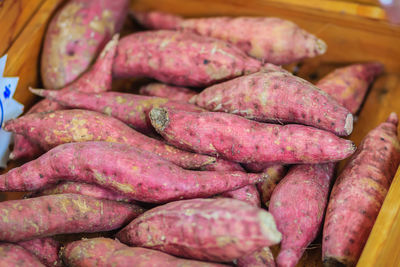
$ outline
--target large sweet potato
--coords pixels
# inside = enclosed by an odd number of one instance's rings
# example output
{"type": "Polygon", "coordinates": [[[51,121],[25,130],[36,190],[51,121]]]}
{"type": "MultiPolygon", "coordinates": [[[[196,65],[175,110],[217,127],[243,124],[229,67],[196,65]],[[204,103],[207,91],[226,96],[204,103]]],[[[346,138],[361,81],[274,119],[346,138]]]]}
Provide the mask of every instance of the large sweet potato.
{"type": "Polygon", "coordinates": [[[152,83],[141,87],[139,91],[141,95],[155,96],[165,98],[172,100],[184,102],[188,102],[191,98],[192,97],[198,93],[194,91],[187,88],[174,86],[169,85],[160,83],[152,83]]]}
{"type": "Polygon", "coordinates": [[[118,233],[116,238],[125,243],[155,249],[174,255],[195,259],[222,262],[228,262],[250,253],[262,247],[280,243],[281,235],[275,225],[274,218],[267,212],[259,208],[250,205],[242,201],[225,198],[216,199],[196,199],[172,202],[152,209],[136,219],[118,233]]]}
{"type": "Polygon", "coordinates": [[[15,244],[5,243],[0,243],[0,266],[3,267],[46,267],[37,258],[28,251],[22,247],[15,244]]]}
{"type": "Polygon", "coordinates": [[[49,237],[40,238],[24,241],[18,242],[18,245],[24,248],[28,251],[34,255],[44,264],[49,267],[59,267],[63,266],[63,265],[59,256],[59,251],[61,247],[60,243],[54,239],[49,237]]]}

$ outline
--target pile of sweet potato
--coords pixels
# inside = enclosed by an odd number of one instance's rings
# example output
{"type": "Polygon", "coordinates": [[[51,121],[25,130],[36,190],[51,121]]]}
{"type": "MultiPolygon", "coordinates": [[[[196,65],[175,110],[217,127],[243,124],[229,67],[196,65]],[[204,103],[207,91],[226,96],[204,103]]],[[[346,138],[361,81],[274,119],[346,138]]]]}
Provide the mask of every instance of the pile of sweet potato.
{"type": "Polygon", "coordinates": [[[347,138],[353,130],[354,116],[359,109],[371,83],[384,70],[380,63],[361,63],[337,69],[315,84],[294,75],[277,64],[293,63],[325,53],[327,46],[324,42],[291,22],[277,18],[227,17],[188,19],[159,12],[136,13],[135,17],[147,30],[132,33],[119,39],[118,33],[125,18],[128,0],[70,0],[58,11],[51,22],[44,41],[41,64],[44,89],[29,89],[34,93],[45,98],[24,115],[3,125],[4,129],[16,133],[11,159],[25,160],[24,164],[0,175],[0,192],[28,192],[24,199],[0,202],[0,266],[235,266],[248,267],[271,266],[295,266],[308,246],[322,230],[323,262],[328,265],[355,266],[400,162],[400,146],[397,134],[398,118],[394,112],[366,136],[358,148],[347,138]],[[140,94],[111,91],[113,79],[147,77],[164,83],[153,82],[139,89],[140,94]],[[338,162],[351,156],[350,160],[336,180],[335,169],[338,162]],[[94,237],[88,233],[97,233],[94,238],[79,240],[76,235],[94,237]],[[272,253],[269,247],[281,244],[279,248],[272,253]]]}

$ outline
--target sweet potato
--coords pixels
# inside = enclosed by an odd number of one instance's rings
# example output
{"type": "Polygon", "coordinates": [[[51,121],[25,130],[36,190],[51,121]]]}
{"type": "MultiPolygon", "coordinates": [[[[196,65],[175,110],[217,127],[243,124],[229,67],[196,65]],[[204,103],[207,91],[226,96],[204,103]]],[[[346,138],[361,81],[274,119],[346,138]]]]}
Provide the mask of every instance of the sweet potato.
{"type": "Polygon", "coordinates": [[[257,187],[260,193],[261,200],[264,205],[268,208],[269,206],[269,202],[272,194],[276,187],[278,183],[282,180],[286,173],[286,169],[285,166],[281,165],[273,165],[269,167],[267,167],[264,171],[264,172],[267,176],[267,178],[263,181],[257,184],[257,187]]]}
{"type": "Polygon", "coordinates": [[[337,69],[330,73],[319,81],[316,86],[329,94],[352,113],[355,114],[359,109],[367,92],[369,85],[383,70],[383,66],[381,63],[371,62],[372,63],[356,64],[337,69]]]}
{"type": "Polygon", "coordinates": [[[248,185],[243,187],[236,190],[228,191],[221,194],[222,197],[231,198],[243,201],[251,205],[258,207],[262,206],[261,205],[260,195],[255,185],[248,185]]]}
{"type": "Polygon", "coordinates": [[[249,184],[253,184],[261,181],[265,178],[263,174],[249,174],[237,171],[229,172],[193,171],[186,170],[149,152],[140,150],[128,145],[108,142],[83,142],[79,143],[70,143],[61,145],[51,150],[37,159],[29,162],[0,176],[0,191],[30,191],[39,190],[63,180],[81,182],[99,185],[132,199],[145,202],[158,203],[187,198],[208,197],[227,191],[237,189],[249,184]]]}
{"type": "Polygon", "coordinates": [[[113,72],[116,77],[130,77],[143,76],[153,78],[166,83],[183,86],[190,86],[201,87],[248,73],[252,73],[258,71],[261,67],[261,62],[249,57],[239,49],[223,41],[208,37],[204,37],[191,33],[185,33],[173,31],[163,30],[161,31],[151,31],[135,33],[122,38],[118,46],[118,49],[113,68],[113,72]]]}
{"type": "Polygon", "coordinates": [[[195,113],[161,108],[153,108],[149,114],[153,126],[168,142],[178,147],[206,154],[218,156],[231,161],[246,163],[258,162],[286,164],[301,163],[318,163],[336,161],[346,158],[354,152],[355,146],[351,141],[342,139],[329,132],[306,126],[293,124],[285,125],[266,124],[248,120],[242,117],[226,113],[212,112],[195,113]]]}
{"type": "Polygon", "coordinates": [[[217,199],[196,199],[172,202],[150,210],[134,220],[117,234],[117,238],[124,243],[155,249],[174,255],[195,259],[222,262],[228,262],[250,253],[259,248],[279,243],[282,236],[276,228],[274,219],[268,212],[238,200],[223,198],[217,199]]]}
{"type": "Polygon", "coordinates": [[[83,267],[105,267],[109,266],[130,267],[132,266],[137,267],[183,267],[187,266],[194,267],[222,267],[227,265],[221,265],[221,264],[202,262],[191,260],[181,259],[159,251],[137,247],[129,247],[115,240],[104,238],[93,238],[84,240],[76,241],[68,244],[63,251],[62,256],[64,261],[68,266],[83,267]]]}
{"type": "Polygon", "coordinates": [[[357,151],[351,159],[336,181],[331,194],[324,225],[322,249],[324,262],[328,266],[344,265],[349,266],[354,266],[357,262],[370,233],[390,185],[400,162],[400,145],[397,134],[398,118],[396,114],[392,113],[386,121],[368,133],[361,143],[357,151]]]}
{"type": "Polygon", "coordinates": [[[165,98],[172,100],[184,102],[189,102],[190,98],[197,94],[198,93],[194,91],[187,88],[174,86],[169,85],[160,83],[152,83],[141,87],[139,91],[141,95],[154,96],[165,98]]]}
{"type": "Polygon", "coordinates": [[[273,267],[277,266],[275,264],[274,257],[271,251],[268,247],[264,247],[261,249],[257,250],[257,251],[250,254],[242,257],[237,260],[236,266],[239,267],[273,267]]]}
{"type": "Polygon", "coordinates": [[[127,144],[146,151],[152,152],[185,168],[191,169],[195,169],[208,164],[214,162],[215,158],[204,155],[195,154],[190,152],[183,151],[171,146],[167,145],[161,141],[148,137],[130,128],[122,122],[112,117],[95,112],[86,110],[60,110],[52,112],[28,114],[16,119],[7,121],[4,127],[5,130],[21,134],[36,142],[46,151],[60,144],[71,142],[100,141],[114,142],[127,144]]]}
{"type": "Polygon", "coordinates": [[[18,245],[24,248],[28,251],[34,255],[45,265],[49,267],[55,266],[59,267],[63,266],[58,254],[61,247],[60,243],[54,239],[49,237],[41,238],[18,242],[18,245]]]}
{"type": "Polygon", "coordinates": [[[284,178],[278,185],[273,192],[270,201],[269,210],[274,217],[279,230],[283,235],[280,252],[276,260],[278,266],[296,266],[303,253],[306,248],[316,237],[321,227],[324,214],[328,198],[329,190],[335,167],[335,163],[330,163],[326,164],[318,164],[314,165],[306,164],[292,167],[284,178]]]}
{"type": "Polygon", "coordinates": [[[112,1],[102,0],[70,0],[55,15],[52,19],[48,27],[45,37],[41,61],[41,75],[44,86],[49,89],[57,89],[62,88],[78,78],[89,66],[104,46],[111,38],[113,34],[118,32],[121,28],[127,13],[129,0],[116,0],[112,1]]]}
{"type": "Polygon", "coordinates": [[[15,244],[5,243],[0,243],[0,266],[3,267],[45,267],[37,258],[25,249],[15,244]]]}
{"type": "Polygon", "coordinates": [[[302,29],[290,21],[272,17],[239,17],[235,18],[229,17],[200,18],[186,19],[168,14],[158,12],[138,13],[134,15],[140,23],[149,28],[156,29],[175,29],[192,32],[196,33],[203,36],[210,36],[231,42],[249,55],[266,62],[270,62],[278,65],[291,63],[300,60],[317,56],[325,53],[327,48],[326,44],[322,40],[302,29]]]}
{"type": "Polygon", "coordinates": [[[115,92],[106,92],[95,94],[91,94],[71,91],[69,92],[63,92],[51,90],[39,90],[31,89],[31,91],[38,95],[43,96],[58,102],[64,106],[72,108],[77,108],[91,110],[106,114],[116,118],[124,122],[136,130],[146,134],[154,133],[154,130],[147,115],[151,109],[155,107],[167,107],[172,109],[176,109],[194,112],[199,112],[204,111],[203,109],[194,105],[175,101],[171,101],[166,98],[162,98],[115,92]]]}
{"type": "MultiPolygon", "coordinates": [[[[108,231],[121,227],[144,211],[143,209],[136,205],[106,200],[101,200],[86,196],[74,194],[59,194],[28,199],[0,202],[0,230],[0,240],[4,241],[15,242],[59,234],[72,233],[108,231]]],[[[31,183],[35,183],[32,179],[31,183]]]]}
{"type": "Polygon", "coordinates": [[[353,126],[353,115],[326,93],[308,82],[287,72],[277,71],[269,71],[265,72],[261,71],[256,73],[236,78],[207,88],[197,95],[192,98],[190,102],[211,111],[221,111],[236,114],[251,119],[264,122],[297,123],[313,126],[322,129],[330,131],[338,135],[348,135],[352,132],[353,126]]]}

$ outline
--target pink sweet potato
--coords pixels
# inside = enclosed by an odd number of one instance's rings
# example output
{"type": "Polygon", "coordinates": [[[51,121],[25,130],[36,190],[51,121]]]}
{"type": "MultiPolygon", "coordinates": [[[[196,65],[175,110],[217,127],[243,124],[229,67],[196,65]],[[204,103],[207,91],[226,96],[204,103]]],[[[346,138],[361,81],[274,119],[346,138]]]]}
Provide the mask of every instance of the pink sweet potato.
{"type": "Polygon", "coordinates": [[[71,0],[66,3],[64,7],[60,9],[52,19],[48,27],[45,38],[44,43],[41,61],[41,75],[45,88],[52,89],[57,89],[62,88],[75,80],[86,70],[104,46],[111,38],[113,34],[119,32],[125,19],[128,8],[129,0],[71,0]]]}
{"type": "Polygon", "coordinates": [[[282,180],[286,173],[286,169],[285,166],[281,165],[275,165],[265,168],[263,173],[267,174],[267,178],[263,181],[257,184],[257,187],[260,193],[262,203],[268,208],[269,206],[269,202],[272,194],[276,187],[278,183],[282,180]]]}
{"type": "Polygon", "coordinates": [[[329,132],[306,126],[293,124],[285,125],[266,124],[248,120],[242,117],[226,113],[212,112],[197,113],[174,110],[155,108],[149,113],[153,127],[169,142],[177,147],[206,154],[218,156],[231,161],[246,163],[258,162],[286,164],[303,163],[319,163],[337,161],[349,156],[355,151],[355,146],[351,141],[342,139],[329,132]]]}
{"type": "Polygon", "coordinates": [[[220,40],[208,37],[202,37],[192,33],[185,33],[164,30],[162,31],[151,31],[135,33],[122,38],[118,46],[118,50],[113,69],[113,72],[116,77],[132,77],[141,76],[153,78],[166,83],[183,86],[193,86],[200,87],[210,85],[217,82],[239,76],[248,73],[252,73],[258,71],[261,67],[261,63],[258,61],[249,57],[236,47],[220,40]]]}
{"type": "Polygon", "coordinates": [[[159,251],[137,247],[129,247],[115,240],[104,238],[92,238],[73,242],[68,244],[63,251],[62,257],[68,266],[83,267],[107,267],[111,266],[126,267],[190,267],[222,267],[227,265],[220,265],[222,264],[202,262],[191,260],[181,259],[159,251]]]}
{"type": "Polygon", "coordinates": [[[356,64],[337,69],[330,73],[319,81],[316,86],[324,91],[334,98],[352,113],[355,114],[359,109],[367,92],[368,88],[371,83],[383,70],[383,65],[380,63],[374,62],[372,63],[356,64]]]}
{"type": "Polygon", "coordinates": [[[44,96],[52,100],[56,101],[64,106],[71,108],[77,108],[91,110],[106,114],[116,118],[124,122],[136,130],[146,134],[154,133],[154,130],[147,115],[151,109],[155,107],[167,107],[172,109],[176,109],[194,112],[200,112],[205,110],[192,104],[168,100],[167,98],[162,98],[115,92],[106,92],[95,94],[76,92],[65,92],[45,90],[39,90],[31,89],[32,92],[41,96],[44,96]]]}
{"type": "Polygon", "coordinates": [[[243,187],[236,190],[230,191],[225,192],[221,194],[222,197],[231,198],[238,200],[240,200],[246,202],[251,205],[258,207],[262,206],[261,205],[260,195],[255,185],[249,185],[244,187],[243,187]]]}
{"type": "Polygon", "coordinates": [[[37,258],[28,251],[20,246],[15,244],[5,243],[0,243],[0,266],[3,267],[46,267],[37,258]]]}
{"type": "Polygon", "coordinates": [[[322,250],[324,262],[329,266],[334,265],[338,265],[355,266],[366,242],[370,233],[390,185],[400,162],[400,144],[397,134],[398,118],[396,114],[392,113],[386,122],[382,123],[365,137],[361,143],[357,151],[351,159],[336,181],[331,194],[324,225],[322,250]]]}
{"type": "Polygon", "coordinates": [[[54,239],[49,237],[41,238],[24,241],[19,242],[18,245],[24,248],[28,251],[34,255],[44,264],[49,267],[59,267],[63,266],[63,265],[59,256],[59,251],[61,247],[60,243],[54,239]]]}
{"type": "Polygon", "coordinates": [[[52,112],[28,114],[16,119],[7,121],[4,128],[5,130],[14,132],[25,136],[39,144],[41,148],[47,151],[52,148],[58,145],[71,142],[98,141],[104,141],[122,143],[130,145],[140,149],[154,153],[185,168],[191,169],[195,169],[208,164],[214,162],[215,158],[204,155],[195,154],[190,152],[183,151],[171,146],[167,145],[161,141],[151,138],[137,132],[115,118],[96,112],[85,110],[61,110],[52,112]]]}
{"type": "Polygon", "coordinates": [[[14,242],[55,235],[57,234],[108,231],[116,229],[124,225],[143,212],[143,209],[135,205],[113,201],[96,199],[86,196],[74,194],[60,194],[58,195],[46,196],[28,199],[0,202],[0,240],[14,242]]]}
{"type": "Polygon", "coordinates": [[[261,249],[257,250],[257,251],[250,254],[242,257],[237,260],[237,262],[236,266],[239,267],[273,267],[277,266],[275,264],[274,257],[269,247],[264,247],[261,249]]]}
{"type": "Polygon", "coordinates": [[[250,253],[262,247],[280,243],[281,235],[276,228],[274,219],[268,212],[238,200],[223,198],[217,199],[196,199],[172,202],[150,210],[134,220],[117,234],[117,238],[124,243],[160,250],[170,254],[194,259],[221,262],[228,262],[250,253]]]}
{"type": "Polygon", "coordinates": [[[269,206],[269,210],[274,217],[279,230],[283,235],[280,252],[276,260],[278,266],[296,266],[306,248],[316,237],[321,227],[324,214],[328,198],[329,190],[334,171],[335,163],[311,165],[307,164],[292,167],[284,178],[273,191],[269,206]]]}
{"type": "Polygon", "coordinates": [[[353,115],[326,93],[308,82],[287,72],[277,71],[262,71],[237,78],[209,87],[191,99],[191,102],[211,111],[222,111],[240,115],[249,119],[266,122],[293,123],[298,123],[313,126],[322,129],[330,131],[338,135],[348,135],[352,132],[353,126],[353,115]]]}
{"type": "Polygon", "coordinates": [[[129,145],[107,142],[83,142],[79,143],[70,143],[61,145],[51,150],[37,159],[29,162],[0,176],[0,191],[30,191],[39,190],[63,180],[82,182],[101,186],[135,200],[153,203],[161,203],[179,199],[203,197],[209,197],[223,192],[240,188],[246,185],[257,183],[265,179],[264,174],[250,174],[238,171],[228,172],[194,171],[186,170],[149,152],[139,150],[129,145]]]}
{"type": "Polygon", "coordinates": [[[176,29],[188,32],[192,32],[204,36],[209,36],[221,39],[229,42],[235,45],[250,56],[254,57],[266,62],[270,62],[276,64],[286,64],[324,54],[327,48],[326,44],[320,39],[297,26],[297,25],[290,21],[272,17],[239,17],[235,18],[227,17],[201,18],[185,19],[165,13],[158,12],[138,13],[135,14],[138,21],[145,26],[152,29],[176,29]]]}
{"type": "Polygon", "coordinates": [[[155,96],[165,98],[172,100],[184,102],[188,102],[191,98],[192,97],[198,93],[194,91],[187,88],[174,86],[169,85],[160,83],[151,83],[140,88],[140,95],[155,96]]]}

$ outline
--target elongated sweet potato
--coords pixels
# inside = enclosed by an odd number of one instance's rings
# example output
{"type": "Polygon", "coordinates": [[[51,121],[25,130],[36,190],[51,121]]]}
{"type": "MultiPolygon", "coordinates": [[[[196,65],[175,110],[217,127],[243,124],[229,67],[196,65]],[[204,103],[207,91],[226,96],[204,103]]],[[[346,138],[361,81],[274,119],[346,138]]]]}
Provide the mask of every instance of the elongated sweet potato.
{"type": "Polygon", "coordinates": [[[115,240],[104,238],[93,238],[84,240],[76,241],[68,244],[63,251],[62,256],[64,261],[68,266],[83,267],[105,267],[109,266],[130,267],[132,266],[137,267],[183,267],[187,266],[194,267],[222,267],[227,265],[220,265],[222,264],[202,262],[178,258],[159,251],[137,247],[129,247],[115,240]]]}
{"type": "Polygon", "coordinates": [[[331,194],[324,225],[322,250],[324,262],[328,266],[335,266],[339,265],[354,266],[357,262],[370,233],[395,173],[400,162],[400,144],[397,134],[398,118],[396,114],[392,113],[386,121],[368,133],[361,143],[357,151],[351,159],[336,181],[331,194]]]}
{"type": "Polygon", "coordinates": [[[37,258],[28,251],[22,247],[15,244],[5,243],[0,243],[0,266],[3,267],[46,267],[37,258]]]}
{"type": "Polygon", "coordinates": [[[308,82],[287,72],[277,71],[271,71],[265,72],[261,71],[256,73],[236,78],[232,80],[209,87],[191,99],[191,102],[211,111],[220,111],[227,112],[243,116],[250,119],[266,122],[293,123],[298,123],[313,126],[322,129],[330,131],[338,135],[348,135],[352,132],[353,126],[353,115],[326,93],[308,82]]]}
{"type": "Polygon", "coordinates": [[[140,88],[140,95],[155,96],[165,98],[172,100],[184,102],[188,102],[191,98],[192,97],[198,93],[194,91],[187,88],[174,86],[169,85],[160,83],[151,83],[140,88]]]}
{"type": "Polygon", "coordinates": [[[354,144],[350,141],[342,139],[329,132],[306,126],[292,124],[284,125],[266,124],[248,120],[242,117],[230,114],[217,112],[206,112],[198,113],[156,108],[149,113],[153,127],[169,142],[177,147],[206,154],[220,156],[228,160],[245,163],[260,162],[285,164],[302,163],[317,163],[337,161],[350,156],[355,150],[354,144]]]}
{"type": "Polygon", "coordinates": [[[115,118],[96,112],[85,110],[61,110],[52,112],[28,114],[16,119],[7,121],[4,127],[5,130],[21,134],[36,142],[46,151],[58,145],[71,142],[98,141],[104,141],[122,143],[130,145],[140,149],[154,153],[183,167],[189,169],[195,169],[208,164],[214,162],[215,158],[204,155],[196,154],[180,150],[174,147],[167,145],[161,141],[146,136],[137,132],[115,118]]]}
{"type": "Polygon", "coordinates": [[[173,255],[202,260],[207,260],[219,262],[228,262],[245,255],[259,248],[279,243],[282,236],[276,228],[274,219],[268,212],[238,200],[223,198],[217,199],[196,199],[172,202],[152,209],[134,220],[117,234],[117,238],[124,243],[131,245],[136,245],[159,250],[173,255]]]}
{"type": "Polygon", "coordinates": [[[166,98],[162,98],[115,92],[106,92],[95,94],[84,93],[72,91],[68,92],[53,91],[47,90],[39,90],[31,89],[31,91],[38,95],[43,96],[58,102],[64,106],[72,108],[77,108],[91,110],[106,114],[116,118],[124,122],[138,131],[146,134],[155,132],[148,117],[148,114],[151,109],[157,107],[167,107],[172,109],[176,109],[194,112],[200,112],[205,110],[192,104],[175,101],[171,101],[166,98]]]}
{"type": "Polygon", "coordinates": [[[109,231],[121,227],[144,211],[143,209],[136,205],[106,200],[101,200],[86,196],[74,194],[60,194],[58,195],[46,196],[28,199],[0,202],[0,230],[0,240],[14,242],[66,233],[96,232],[103,231],[109,231]]]}
{"type": "Polygon", "coordinates": [[[24,248],[28,251],[34,255],[45,265],[49,267],[59,267],[63,266],[58,254],[61,247],[60,243],[54,239],[49,237],[41,238],[18,242],[18,245],[24,248]]]}
{"type": "Polygon", "coordinates": [[[41,61],[41,75],[45,88],[52,89],[57,89],[62,88],[73,81],[85,71],[86,71],[99,52],[111,38],[113,34],[119,32],[125,19],[128,8],[129,0],[116,0],[112,1],[102,0],[71,0],[62,8],[56,14],[51,21],[47,30],[44,43],[41,61]]]}
{"type": "Polygon", "coordinates": [[[335,163],[311,165],[307,164],[292,167],[284,178],[273,191],[269,206],[269,210],[274,217],[276,221],[277,226],[283,237],[279,254],[276,260],[278,266],[296,266],[306,248],[316,237],[321,227],[324,214],[328,199],[329,190],[334,171],[335,163]]]}
{"type": "Polygon", "coordinates": [[[135,13],[136,19],[145,26],[152,29],[176,29],[193,32],[203,36],[209,36],[228,41],[234,44],[249,55],[264,61],[276,64],[288,64],[300,60],[317,56],[325,53],[327,48],[326,44],[322,40],[302,29],[290,21],[272,17],[236,17],[238,18],[225,17],[183,19],[180,17],[160,12],[150,12],[146,13],[135,13]]]}
{"type": "Polygon", "coordinates": [[[316,86],[324,91],[334,98],[352,113],[355,114],[360,107],[367,92],[369,86],[376,76],[382,73],[383,69],[383,65],[380,63],[374,62],[372,63],[356,64],[337,69],[330,73],[319,81],[316,86]]]}
{"type": "Polygon", "coordinates": [[[276,187],[278,183],[282,180],[286,173],[286,169],[285,166],[281,165],[274,165],[264,169],[264,173],[267,174],[267,178],[263,181],[257,184],[257,187],[260,193],[261,200],[264,205],[268,208],[269,208],[269,202],[272,194],[276,187]]]}
{"type": "Polygon", "coordinates": [[[277,266],[275,264],[274,257],[269,247],[264,247],[261,249],[257,250],[257,251],[250,254],[242,257],[237,260],[236,266],[239,267],[273,267],[277,266]]]}
{"type": "Polygon", "coordinates": [[[141,76],[150,77],[166,83],[183,86],[193,86],[200,87],[210,85],[217,82],[239,76],[248,73],[252,73],[258,71],[261,67],[261,62],[249,57],[239,49],[223,41],[208,37],[204,37],[191,33],[185,33],[173,31],[163,30],[161,31],[151,31],[135,33],[122,38],[118,46],[117,54],[113,68],[114,75],[118,77],[132,77],[141,76]]]}
{"type": "Polygon", "coordinates": [[[139,150],[129,145],[107,142],[83,142],[79,143],[70,143],[58,146],[35,160],[27,163],[0,176],[0,191],[32,191],[42,189],[63,180],[82,182],[99,185],[124,195],[132,199],[145,202],[158,203],[187,198],[208,197],[227,191],[237,189],[249,184],[253,184],[261,181],[265,178],[263,174],[248,174],[240,171],[228,172],[193,171],[186,170],[149,152],[139,150]]]}

